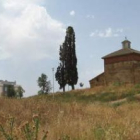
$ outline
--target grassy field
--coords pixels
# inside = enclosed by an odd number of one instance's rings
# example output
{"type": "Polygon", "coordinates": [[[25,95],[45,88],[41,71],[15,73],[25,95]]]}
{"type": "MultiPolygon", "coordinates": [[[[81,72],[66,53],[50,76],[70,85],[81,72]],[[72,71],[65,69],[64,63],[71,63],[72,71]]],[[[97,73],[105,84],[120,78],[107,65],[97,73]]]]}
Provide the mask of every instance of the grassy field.
{"type": "Polygon", "coordinates": [[[105,87],[100,87],[92,89],[86,89],[66,92],[65,94],[59,93],[52,95],[48,95],[36,96],[28,98],[22,99],[14,99],[0,98],[0,140],[64,140],[140,140],[140,100],[139,96],[140,90],[140,85],[135,86],[115,86],[104,88],[105,87]],[[44,135],[44,139],[42,138],[44,135]]]}

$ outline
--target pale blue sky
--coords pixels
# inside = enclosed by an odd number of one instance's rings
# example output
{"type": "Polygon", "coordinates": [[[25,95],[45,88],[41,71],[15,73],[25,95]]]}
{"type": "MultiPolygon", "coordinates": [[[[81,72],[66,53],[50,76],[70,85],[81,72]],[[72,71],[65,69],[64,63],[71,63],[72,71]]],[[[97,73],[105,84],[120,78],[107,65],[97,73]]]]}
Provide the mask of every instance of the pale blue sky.
{"type": "MultiPolygon", "coordinates": [[[[42,73],[48,74],[48,79],[52,81],[52,67],[57,68],[59,61],[59,45],[64,42],[65,31],[68,26],[73,26],[76,36],[76,50],[78,62],[78,66],[79,80],[76,88],[79,88],[79,83],[83,82],[85,88],[89,86],[89,80],[101,73],[104,69],[103,61],[101,57],[119,49],[121,49],[121,42],[125,39],[125,35],[132,43],[132,48],[140,50],[140,45],[139,41],[140,35],[140,20],[139,16],[140,10],[140,1],[138,0],[93,0],[80,1],[70,0],[72,1],[64,0],[23,0],[0,0],[0,73],[0,79],[5,80],[14,81],[16,80],[18,84],[22,85],[26,92],[24,96],[30,96],[36,94],[38,90],[37,79],[42,73]]],[[[57,83],[55,80],[55,91],[60,90],[57,83]]]]}

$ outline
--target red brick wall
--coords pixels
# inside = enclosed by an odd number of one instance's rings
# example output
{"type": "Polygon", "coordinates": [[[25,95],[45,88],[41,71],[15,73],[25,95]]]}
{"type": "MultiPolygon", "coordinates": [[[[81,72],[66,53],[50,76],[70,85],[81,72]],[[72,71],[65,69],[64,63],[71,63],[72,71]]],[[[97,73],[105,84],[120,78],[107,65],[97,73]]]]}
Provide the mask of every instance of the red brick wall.
{"type": "Polygon", "coordinates": [[[140,55],[138,54],[133,53],[131,54],[125,55],[113,57],[107,58],[104,59],[104,64],[107,65],[105,64],[110,64],[119,62],[130,61],[140,61],[140,55]]]}

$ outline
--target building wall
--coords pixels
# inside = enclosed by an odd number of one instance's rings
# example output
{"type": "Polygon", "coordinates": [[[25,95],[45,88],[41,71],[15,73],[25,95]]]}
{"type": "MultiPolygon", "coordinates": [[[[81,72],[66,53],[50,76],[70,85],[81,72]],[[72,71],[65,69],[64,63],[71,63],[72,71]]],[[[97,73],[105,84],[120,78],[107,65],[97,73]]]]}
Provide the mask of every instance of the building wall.
{"type": "Polygon", "coordinates": [[[134,67],[134,71],[133,69],[134,73],[134,83],[136,84],[140,84],[140,62],[136,62],[138,63],[135,63],[133,67],[134,67]]]}
{"type": "MultiPolygon", "coordinates": [[[[9,85],[5,84],[7,85],[1,84],[0,85],[0,96],[7,96],[7,92],[8,88],[9,85]]],[[[13,86],[16,92],[17,88],[18,90],[19,85],[11,85],[9,86],[13,86]]]]}
{"type": "Polygon", "coordinates": [[[105,67],[105,81],[106,85],[110,85],[109,84],[120,82],[118,83],[127,83],[125,84],[129,83],[131,84],[140,83],[140,61],[123,61],[125,62],[121,62],[110,64],[106,64],[105,67]]]}
{"type": "Polygon", "coordinates": [[[131,54],[125,55],[113,57],[107,58],[104,59],[104,65],[116,63],[120,62],[133,61],[140,61],[140,55],[138,54],[133,53],[131,54]]]}
{"type": "Polygon", "coordinates": [[[104,74],[102,74],[96,77],[91,80],[90,81],[90,85],[91,87],[103,85],[108,85],[117,83],[134,84],[140,84],[140,55],[138,54],[132,53],[134,54],[130,54],[122,56],[118,56],[109,58],[105,58],[104,61],[104,74]]]}
{"type": "Polygon", "coordinates": [[[90,87],[92,88],[96,86],[101,86],[105,84],[105,82],[104,73],[101,74],[91,80],[90,81],[90,87]]]}
{"type": "Polygon", "coordinates": [[[2,96],[3,92],[3,85],[0,84],[0,96],[2,96]]]}

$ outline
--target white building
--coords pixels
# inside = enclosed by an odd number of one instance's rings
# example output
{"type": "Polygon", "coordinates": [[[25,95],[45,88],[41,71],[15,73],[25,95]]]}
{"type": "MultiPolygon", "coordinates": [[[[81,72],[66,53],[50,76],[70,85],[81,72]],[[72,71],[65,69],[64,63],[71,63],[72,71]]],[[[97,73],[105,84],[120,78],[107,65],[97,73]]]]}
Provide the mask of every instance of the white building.
{"type": "Polygon", "coordinates": [[[1,80],[0,81],[0,96],[6,96],[7,94],[8,86],[10,85],[14,86],[14,89],[17,90],[17,88],[21,85],[16,85],[16,81],[14,82],[10,82],[6,80],[5,81],[1,80]]]}

